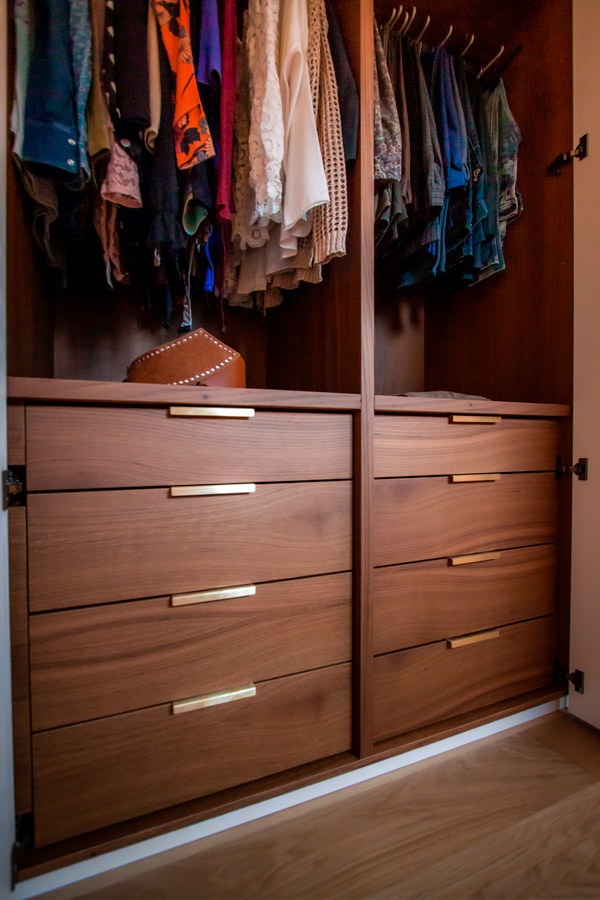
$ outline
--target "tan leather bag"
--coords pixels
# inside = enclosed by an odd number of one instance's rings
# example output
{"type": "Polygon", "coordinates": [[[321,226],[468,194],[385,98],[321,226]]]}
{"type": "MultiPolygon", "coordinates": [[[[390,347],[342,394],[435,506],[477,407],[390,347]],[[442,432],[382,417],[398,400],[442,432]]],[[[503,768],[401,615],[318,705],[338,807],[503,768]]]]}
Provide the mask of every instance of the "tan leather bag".
{"type": "Polygon", "coordinates": [[[128,369],[127,381],[168,384],[195,385],[210,385],[230,387],[246,387],[245,361],[239,353],[216,338],[201,327],[157,347],[139,356],[133,360],[128,369]]]}

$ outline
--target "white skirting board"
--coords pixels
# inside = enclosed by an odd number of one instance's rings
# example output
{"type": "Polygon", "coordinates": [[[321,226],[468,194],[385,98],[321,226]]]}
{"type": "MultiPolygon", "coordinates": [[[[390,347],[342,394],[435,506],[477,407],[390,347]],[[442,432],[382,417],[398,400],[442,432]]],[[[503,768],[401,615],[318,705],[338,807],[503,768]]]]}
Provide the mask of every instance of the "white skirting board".
{"type": "Polygon", "coordinates": [[[28,900],[38,895],[140,860],[280,811],[369,780],[517,726],[566,707],[569,698],[563,697],[425,746],[365,766],[348,773],[323,780],[314,784],[245,807],[106,854],[59,869],[17,884],[10,900],[28,900]]]}

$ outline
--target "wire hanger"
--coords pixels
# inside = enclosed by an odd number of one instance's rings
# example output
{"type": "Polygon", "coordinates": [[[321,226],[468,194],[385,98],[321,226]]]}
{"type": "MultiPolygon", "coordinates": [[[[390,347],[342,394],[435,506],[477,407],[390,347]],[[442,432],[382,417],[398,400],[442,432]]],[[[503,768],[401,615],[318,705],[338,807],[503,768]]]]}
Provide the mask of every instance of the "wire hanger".
{"type": "Polygon", "coordinates": [[[472,32],[471,36],[467,35],[467,42],[463,50],[459,53],[460,58],[463,58],[471,47],[475,39],[475,36],[472,32]]]}
{"type": "Polygon", "coordinates": [[[401,35],[406,36],[411,27],[417,12],[416,7],[414,5],[410,14],[407,11],[405,20],[400,32],[401,35]]]}
{"type": "Polygon", "coordinates": [[[391,29],[397,21],[400,16],[402,15],[403,5],[400,5],[398,9],[393,8],[389,18],[384,24],[383,27],[386,28],[391,29]]]}
{"type": "Polygon", "coordinates": [[[500,59],[504,52],[505,46],[501,45],[500,49],[496,55],[487,63],[487,65],[481,67],[477,76],[478,79],[500,59]]]}
{"type": "Polygon", "coordinates": [[[426,21],[423,27],[419,33],[414,40],[416,44],[420,43],[431,22],[431,18],[430,15],[427,15],[426,21]]]}
{"type": "Polygon", "coordinates": [[[453,25],[450,25],[447,34],[439,44],[437,48],[438,49],[442,48],[447,42],[451,36],[453,32],[453,25]]]}

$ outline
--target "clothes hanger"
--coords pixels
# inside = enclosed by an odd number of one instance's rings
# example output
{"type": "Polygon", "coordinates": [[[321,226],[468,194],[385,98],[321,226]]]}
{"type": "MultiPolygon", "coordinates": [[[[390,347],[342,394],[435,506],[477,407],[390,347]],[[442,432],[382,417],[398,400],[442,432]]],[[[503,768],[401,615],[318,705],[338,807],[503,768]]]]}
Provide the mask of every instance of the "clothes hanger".
{"type": "Polygon", "coordinates": [[[413,6],[412,11],[409,15],[407,12],[407,16],[400,32],[401,36],[407,36],[408,32],[411,27],[417,12],[416,7],[417,6],[413,6]]]}
{"type": "Polygon", "coordinates": [[[475,35],[471,34],[469,37],[467,34],[467,42],[463,50],[459,53],[460,58],[463,58],[471,47],[475,39],[475,35]]]}
{"type": "Polygon", "coordinates": [[[447,42],[451,36],[453,32],[453,25],[450,25],[448,31],[446,35],[437,47],[437,49],[439,49],[443,47],[447,42]]]}
{"type": "Polygon", "coordinates": [[[422,29],[419,33],[414,40],[416,44],[420,43],[431,21],[430,15],[428,15],[425,23],[422,29]]]}
{"type": "Polygon", "coordinates": [[[498,52],[485,66],[481,67],[479,72],[477,76],[478,79],[500,59],[504,52],[505,47],[502,44],[498,52]]]}
{"type": "Polygon", "coordinates": [[[399,24],[401,16],[397,17],[394,24],[394,30],[397,35],[402,35],[410,14],[408,11],[405,11],[404,16],[404,21],[400,24],[399,24]]]}
{"type": "Polygon", "coordinates": [[[402,5],[397,9],[393,8],[389,18],[383,25],[382,27],[388,29],[392,28],[395,23],[402,12],[403,7],[402,5]]]}

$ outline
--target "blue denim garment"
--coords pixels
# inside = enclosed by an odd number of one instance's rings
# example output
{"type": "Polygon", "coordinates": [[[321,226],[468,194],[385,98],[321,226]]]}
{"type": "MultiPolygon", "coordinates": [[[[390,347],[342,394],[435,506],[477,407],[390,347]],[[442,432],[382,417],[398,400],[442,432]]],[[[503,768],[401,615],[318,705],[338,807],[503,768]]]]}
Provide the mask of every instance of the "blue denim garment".
{"type": "Polygon", "coordinates": [[[443,162],[447,192],[456,188],[465,188],[469,182],[469,174],[467,158],[467,136],[465,120],[454,69],[453,59],[443,47],[439,47],[431,54],[423,54],[423,65],[435,119],[443,162]]]}
{"type": "Polygon", "coordinates": [[[443,162],[434,115],[421,62],[420,48],[410,43],[404,43],[403,48],[403,68],[407,106],[410,121],[412,203],[408,209],[410,225],[406,241],[399,250],[396,261],[396,267],[399,271],[397,287],[410,286],[428,281],[438,272],[440,261],[444,206],[446,187],[443,162]]]}
{"type": "Polygon", "coordinates": [[[25,126],[22,155],[25,163],[40,166],[51,177],[65,181],[65,172],[76,180],[89,175],[86,147],[87,139],[85,111],[91,78],[91,32],[88,7],[85,0],[40,0],[36,5],[36,22],[34,46],[29,74],[25,110],[25,126]]]}

